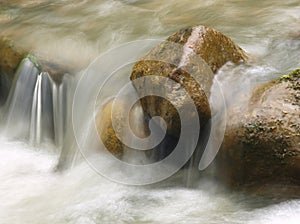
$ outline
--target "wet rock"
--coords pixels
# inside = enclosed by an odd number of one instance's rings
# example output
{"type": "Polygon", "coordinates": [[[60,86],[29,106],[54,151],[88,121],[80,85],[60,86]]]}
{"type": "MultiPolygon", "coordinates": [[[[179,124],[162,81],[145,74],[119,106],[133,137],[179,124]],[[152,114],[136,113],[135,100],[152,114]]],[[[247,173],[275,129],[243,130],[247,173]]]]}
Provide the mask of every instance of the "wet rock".
{"type": "MultiPolygon", "coordinates": [[[[21,48],[16,46],[13,41],[7,37],[3,36],[0,39],[0,82],[1,92],[8,92],[16,71],[21,61],[26,57],[30,59],[36,66],[40,71],[46,72],[50,75],[53,80],[57,82],[61,82],[64,75],[67,74],[74,73],[74,71],[69,72],[70,70],[63,65],[50,62],[44,59],[40,56],[35,56],[34,54],[30,54],[26,51],[21,48]]],[[[2,96],[7,94],[3,93],[2,96]]]]}
{"type": "Polygon", "coordinates": [[[244,61],[246,61],[248,57],[246,53],[228,37],[218,31],[208,27],[202,26],[198,26],[190,28],[183,29],[174,34],[167,39],[167,41],[183,44],[188,44],[188,47],[192,49],[196,54],[199,54],[210,67],[215,74],[224,64],[230,61],[234,63],[238,63],[244,61]]]}
{"type": "Polygon", "coordinates": [[[249,102],[247,106],[232,110],[227,114],[231,114],[228,119],[228,127],[222,147],[219,152],[217,159],[218,172],[225,181],[231,185],[257,185],[262,186],[266,184],[300,185],[300,85],[300,70],[296,70],[284,76],[277,80],[263,85],[254,90],[249,102]]]}
{"type": "MultiPolygon", "coordinates": [[[[124,137],[127,134],[124,127],[125,121],[125,108],[126,102],[119,100],[110,100],[100,108],[96,118],[96,122],[97,126],[98,134],[107,150],[111,153],[120,158],[123,155],[124,151],[128,147],[117,137],[120,136],[124,137]],[[112,108],[114,105],[117,112],[113,117],[116,125],[115,130],[112,124],[112,108]]],[[[144,114],[139,104],[135,104],[131,110],[129,114],[129,120],[131,127],[131,129],[138,137],[143,138],[147,136],[149,132],[144,118],[144,114]]]]}
{"type": "MultiPolygon", "coordinates": [[[[211,117],[211,112],[208,101],[210,89],[212,84],[213,74],[226,63],[230,61],[234,63],[238,63],[247,59],[247,54],[229,38],[216,30],[203,26],[197,26],[180,30],[171,36],[164,42],[157,46],[138,62],[134,66],[131,76],[131,80],[149,76],[161,76],[175,81],[175,84],[168,84],[160,80],[153,80],[150,87],[143,84],[134,84],[137,91],[140,95],[144,95],[146,88],[161,89],[166,89],[166,91],[161,90],[172,103],[160,97],[154,96],[148,96],[140,99],[144,110],[150,117],[159,116],[165,120],[168,128],[168,133],[176,137],[180,136],[180,129],[181,125],[178,113],[176,109],[180,109],[187,103],[187,99],[184,95],[180,95],[178,89],[185,89],[194,102],[198,112],[201,125],[202,128],[211,117]],[[194,78],[190,75],[193,74],[194,78]]],[[[187,116],[198,116],[194,114],[187,114],[187,116]]]]}
{"type": "Polygon", "coordinates": [[[13,41],[9,39],[6,37],[0,37],[0,67],[1,71],[7,75],[10,79],[13,79],[13,76],[16,69],[21,61],[28,53],[21,49],[16,47],[13,42],[13,41]]]}
{"type": "Polygon", "coordinates": [[[272,204],[281,202],[292,199],[299,199],[300,197],[300,185],[290,184],[284,183],[280,184],[276,184],[272,183],[271,184],[267,184],[259,185],[255,184],[247,187],[244,192],[251,195],[259,198],[263,197],[270,200],[272,204]]]}
{"type": "Polygon", "coordinates": [[[65,66],[64,66],[60,64],[53,63],[49,61],[44,60],[40,60],[41,67],[42,71],[47,72],[51,77],[51,79],[57,83],[59,83],[63,82],[63,79],[66,74],[75,74],[76,72],[77,71],[73,71],[65,66]]]}
{"type": "Polygon", "coordinates": [[[22,59],[26,56],[26,52],[18,48],[14,45],[13,41],[6,37],[0,37],[0,104],[3,104],[8,96],[9,91],[14,75],[15,72],[18,66],[22,59]]]}
{"type": "MultiPolygon", "coordinates": [[[[104,145],[111,153],[115,155],[120,156],[123,154],[123,145],[116,135],[115,131],[112,125],[111,117],[112,113],[112,108],[113,102],[108,102],[99,112],[97,118],[97,126],[98,134],[102,141],[104,145]]],[[[124,120],[124,119],[121,112],[118,117],[114,118],[121,122],[124,120]]],[[[120,103],[118,107],[122,108],[120,103]]]]}

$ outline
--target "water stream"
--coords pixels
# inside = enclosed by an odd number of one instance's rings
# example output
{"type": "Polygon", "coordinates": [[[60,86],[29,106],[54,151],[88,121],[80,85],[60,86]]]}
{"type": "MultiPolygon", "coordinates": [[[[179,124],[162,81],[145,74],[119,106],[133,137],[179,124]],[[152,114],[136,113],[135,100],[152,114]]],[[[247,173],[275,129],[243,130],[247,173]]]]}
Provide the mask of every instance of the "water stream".
{"type": "MultiPolygon", "coordinates": [[[[47,60],[69,66],[75,74],[65,75],[61,82],[55,82],[48,73],[41,72],[36,65],[28,59],[23,60],[18,69],[6,103],[1,109],[0,132],[0,224],[35,223],[84,223],[88,224],[119,223],[229,223],[249,223],[274,224],[279,223],[298,224],[300,219],[300,200],[280,200],[276,197],[259,197],[240,192],[230,192],[209,178],[187,177],[186,171],[181,171],[169,179],[155,185],[135,187],[118,184],[110,181],[95,172],[84,160],[78,150],[71,123],[71,106],[76,85],[86,67],[100,54],[120,44],[139,39],[163,39],[184,26],[202,24],[216,28],[230,37],[253,57],[253,62],[249,65],[235,66],[228,64],[215,77],[220,83],[228,105],[243,103],[238,101],[248,96],[254,86],[275,78],[299,66],[300,60],[300,0],[281,1],[277,0],[267,0],[259,3],[251,0],[240,1],[208,0],[197,1],[191,0],[88,0],[18,0],[0,2],[0,34],[10,36],[17,41],[17,45],[32,50],[47,60]],[[187,182],[193,178],[193,188],[187,188],[187,182]]],[[[83,125],[83,137],[88,134],[87,128],[83,125]]],[[[89,92],[90,85],[84,88],[89,92]]],[[[1,80],[1,92],[4,84],[1,80]]]]}

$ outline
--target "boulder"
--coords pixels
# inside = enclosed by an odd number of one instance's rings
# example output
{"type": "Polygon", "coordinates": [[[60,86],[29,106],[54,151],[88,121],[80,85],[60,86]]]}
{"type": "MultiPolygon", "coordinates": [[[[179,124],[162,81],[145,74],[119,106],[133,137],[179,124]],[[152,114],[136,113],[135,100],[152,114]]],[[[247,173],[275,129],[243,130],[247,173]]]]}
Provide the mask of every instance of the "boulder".
{"type": "Polygon", "coordinates": [[[18,48],[14,45],[13,41],[6,37],[0,37],[0,66],[1,72],[5,74],[11,79],[13,79],[14,73],[16,69],[21,61],[28,53],[18,48]]]}
{"type": "Polygon", "coordinates": [[[0,105],[4,103],[6,100],[12,81],[14,77],[14,74],[18,66],[22,59],[26,56],[26,52],[21,49],[17,48],[14,44],[13,41],[6,37],[0,37],[0,105]]]}
{"type": "Polygon", "coordinates": [[[21,61],[26,57],[30,59],[40,71],[47,72],[55,82],[60,83],[65,74],[69,73],[76,73],[69,68],[60,64],[56,64],[48,61],[39,56],[37,57],[34,55],[29,53],[21,48],[17,47],[14,43],[14,41],[5,36],[1,36],[0,39],[0,103],[5,102],[13,80],[15,75],[15,71],[16,71],[21,61]]]}
{"type": "MultiPolygon", "coordinates": [[[[111,117],[112,113],[112,109],[113,101],[111,101],[104,105],[99,111],[97,117],[97,126],[98,134],[102,141],[104,145],[108,151],[117,156],[121,156],[123,153],[123,145],[116,135],[115,131],[112,125],[111,117]]],[[[121,112],[119,116],[114,119],[116,119],[121,122],[124,120],[124,119],[121,112]]],[[[122,103],[118,104],[118,107],[122,108],[120,104],[122,103]]],[[[117,131],[121,132],[121,129],[117,131]]]]}
{"type": "Polygon", "coordinates": [[[142,96],[148,88],[159,89],[166,88],[165,95],[167,97],[148,96],[141,99],[142,106],[144,110],[150,117],[159,116],[163,118],[167,125],[167,133],[177,137],[180,135],[180,129],[181,125],[178,113],[176,109],[180,109],[186,104],[187,99],[184,95],[180,95],[178,89],[185,89],[194,102],[198,111],[198,115],[190,114],[186,116],[199,116],[201,127],[203,127],[211,117],[211,112],[208,100],[210,88],[212,84],[213,74],[226,63],[230,61],[236,63],[247,60],[247,54],[229,38],[216,30],[203,26],[196,26],[182,29],[172,35],[165,41],[153,49],[144,57],[134,65],[130,80],[135,80],[141,77],[154,76],[161,76],[176,81],[172,84],[159,80],[153,80],[150,87],[142,83],[134,84],[137,91],[142,96]],[[164,98],[170,98],[171,103],[164,98]]]}
{"type": "Polygon", "coordinates": [[[239,63],[247,60],[248,58],[247,54],[237,45],[228,37],[220,32],[211,28],[203,26],[198,26],[182,29],[168,38],[167,41],[178,43],[184,45],[188,45],[187,47],[193,50],[196,54],[200,55],[209,66],[212,70],[215,74],[222,66],[228,62],[239,63]]]}
{"type": "MultiPolygon", "coordinates": [[[[125,149],[129,149],[116,135],[124,137],[127,134],[124,127],[125,121],[125,108],[126,102],[121,100],[115,100],[113,99],[101,106],[96,117],[96,122],[98,134],[107,150],[115,156],[120,157],[123,155],[125,149]],[[114,129],[112,122],[112,108],[114,104],[115,108],[116,114],[114,114],[114,120],[116,125],[114,129]]],[[[131,129],[138,137],[142,138],[146,137],[149,133],[144,117],[144,114],[139,103],[136,103],[132,108],[129,114],[129,120],[131,129]]]]}
{"type": "Polygon", "coordinates": [[[261,186],[267,184],[300,185],[300,82],[300,70],[296,70],[276,80],[260,86],[254,90],[247,106],[236,108],[229,112],[229,116],[227,124],[227,128],[224,141],[216,160],[218,173],[229,185],[252,185],[252,184],[261,186]]]}

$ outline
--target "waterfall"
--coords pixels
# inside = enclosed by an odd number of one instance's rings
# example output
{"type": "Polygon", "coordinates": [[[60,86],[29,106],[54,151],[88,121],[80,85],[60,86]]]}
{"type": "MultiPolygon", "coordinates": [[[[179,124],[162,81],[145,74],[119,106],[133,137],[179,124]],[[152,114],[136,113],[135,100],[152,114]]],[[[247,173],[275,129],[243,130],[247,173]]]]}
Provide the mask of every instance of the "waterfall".
{"type": "MultiPolygon", "coordinates": [[[[27,141],[34,146],[38,146],[46,142],[51,142],[61,152],[57,169],[69,168],[81,161],[81,155],[77,143],[83,144],[88,156],[93,158],[96,152],[103,150],[99,146],[98,137],[97,133],[89,130],[94,126],[94,114],[90,114],[86,112],[86,107],[79,106],[76,111],[80,111],[80,116],[75,117],[75,120],[79,122],[80,136],[75,139],[74,130],[72,124],[72,114],[71,112],[74,93],[75,82],[70,75],[66,74],[61,75],[59,80],[53,78],[51,72],[45,72],[29,58],[25,58],[20,64],[15,74],[14,80],[5,107],[6,135],[11,138],[15,138],[27,141]]],[[[122,160],[134,164],[150,164],[154,161],[160,161],[169,156],[177,144],[179,140],[166,135],[162,142],[149,151],[138,151],[126,146],[122,160]]],[[[188,186],[194,186],[194,180],[198,180],[198,171],[197,167],[204,149],[201,148],[196,151],[185,167],[184,183],[188,186]]],[[[147,130],[145,119],[145,115],[140,104],[134,106],[134,108],[130,115],[130,122],[134,131],[143,137],[147,136],[147,130]]],[[[93,102],[89,100],[89,91],[95,90],[90,86],[83,85],[81,91],[83,93],[78,95],[80,102],[87,102],[94,106],[93,102]]],[[[190,140],[184,148],[190,148],[195,143],[190,140]]],[[[105,97],[97,100],[100,104],[107,100],[105,97]]],[[[158,130],[153,134],[162,135],[158,130]]],[[[202,141],[208,141],[204,137],[202,141]]],[[[174,164],[168,164],[168,166],[174,166],[174,164]]],[[[98,87],[95,83],[94,89],[98,87]]]]}
{"type": "Polygon", "coordinates": [[[40,144],[41,138],[41,122],[42,102],[41,96],[42,82],[42,74],[40,74],[37,78],[37,79],[34,91],[32,106],[31,117],[30,136],[30,140],[31,144],[40,144]]]}
{"type": "Polygon", "coordinates": [[[49,139],[53,139],[53,130],[54,122],[53,115],[52,94],[52,86],[50,77],[48,73],[42,71],[37,77],[34,91],[32,104],[31,115],[30,138],[30,143],[33,145],[38,145],[44,140],[49,139]]]}
{"type": "Polygon", "coordinates": [[[31,145],[38,146],[44,142],[54,142],[59,149],[63,145],[64,137],[64,133],[66,128],[66,124],[65,120],[67,111],[67,93],[66,89],[69,76],[65,74],[61,82],[54,81],[49,73],[41,71],[36,64],[32,62],[29,58],[25,58],[20,64],[15,74],[14,80],[4,109],[6,122],[5,131],[6,135],[10,138],[28,140],[31,145]]]}
{"type": "Polygon", "coordinates": [[[6,112],[6,127],[5,131],[8,137],[25,139],[29,137],[30,130],[31,112],[34,92],[36,84],[37,78],[40,72],[38,68],[26,57],[20,64],[15,74],[15,78],[12,85],[6,104],[5,108],[6,112]]]}
{"type": "Polygon", "coordinates": [[[72,100],[67,100],[71,98],[70,93],[68,97],[68,92],[67,90],[69,86],[68,79],[69,75],[65,75],[61,83],[52,83],[53,85],[52,92],[53,90],[53,106],[54,128],[54,137],[56,145],[61,146],[63,145],[64,137],[66,129],[67,124],[66,119],[67,121],[67,116],[68,104],[65,102],[69,102],[72,100]]]}

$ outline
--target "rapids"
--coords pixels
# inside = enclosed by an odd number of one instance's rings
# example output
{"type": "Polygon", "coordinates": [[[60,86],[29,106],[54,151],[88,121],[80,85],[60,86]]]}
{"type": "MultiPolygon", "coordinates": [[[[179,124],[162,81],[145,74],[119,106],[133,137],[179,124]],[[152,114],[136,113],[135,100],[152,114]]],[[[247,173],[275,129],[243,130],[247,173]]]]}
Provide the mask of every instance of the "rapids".
{"type": "MultiPolygon", "coordinates": [[[[74,74],[65,75],[61,83],[54,82],[47,73],[41,73],[35,64],[26,58],[20,65],[6,103],[1,109],[0,132],[0,224],[33,223],[73,223],[99,224],[108,223],[225,223],[274,224],[279,223],[298,224],[300,219],[300,200],[281,201],[276,197],[258,197],[241,192],[230,192],[218,185],[210,178],[196,178],[185,171],[180,172],[163,182],[148,186],[128,186],[112,182],[95,172],[84,160],[78,150],[71,123],[71,109],[73,97],[77,83],[86,67],[100,54],[120,44],[135,40],[151,39],[163,39],[184,26],[203,24],[219,30],[230,37],[253,57],[253,62],[249,65],[234,66],[228,63],[216,76],[222,88],[227,105],[245,103],[238,100],[248,95],[254,86],[275,78],[299,66],[300,60],[300,0],[267,0],[259,3],[250,0],[240,1],[210,0],[197,1],[193,0],[94,0],[90,1],[82,0],[5,0],[0,2],[0,34],[10,36],[17,41],[17,45],[32,50],[48,60],[71,67],[74,74]],[[193,188],[186,187],[192,177],[193,188]]],[[[87,128],[83,126],[83,135],[88,133],[87,128]]],[[[89,85],[83,87],[89,89],[89,85]]]]}

